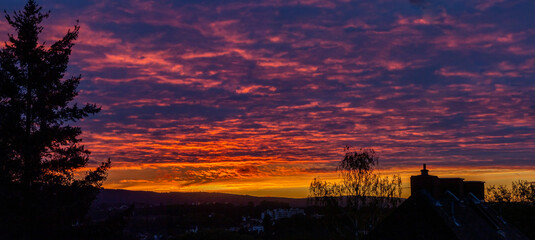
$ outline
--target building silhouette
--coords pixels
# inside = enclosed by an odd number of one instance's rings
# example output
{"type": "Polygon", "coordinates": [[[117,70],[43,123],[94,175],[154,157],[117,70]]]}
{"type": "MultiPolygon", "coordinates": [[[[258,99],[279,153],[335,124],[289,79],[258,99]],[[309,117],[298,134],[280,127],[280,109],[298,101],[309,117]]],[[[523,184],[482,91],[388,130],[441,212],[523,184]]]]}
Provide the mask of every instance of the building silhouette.
{"type": "Polygon", "coordinates": [[[485,199],[484,193],[485,191],[484,182],[480,181],[466,181],[462,178],[440,178],[436,176],[429,175],[429,170],[426,169],[426,164],[423,164],[423,168],[421,171],[421,175],[411,176],[411,196],[416,194],[420,191],[425,190],[433,197],[437,199],[441,198],[445,194],[449,191],[459,198],[463,198],[468,197],[471,193],[476,197],[481,200],[485,199]]]}
{"type": "Polygon", "coordinates": [[[508,239],[515,240],[528,240],[523,234],[505,221],[495,212],[484,203],[484,182],[478,181],[465,181],[461,178],[441,178],[430,175],[424,164],[421,174],[416,176],[411,176],[411,196],[406,200],[387,217],[377,225],[367,237],[369,239],[427,239],[462,240],[469,239],[502,240],[508,239]]]}

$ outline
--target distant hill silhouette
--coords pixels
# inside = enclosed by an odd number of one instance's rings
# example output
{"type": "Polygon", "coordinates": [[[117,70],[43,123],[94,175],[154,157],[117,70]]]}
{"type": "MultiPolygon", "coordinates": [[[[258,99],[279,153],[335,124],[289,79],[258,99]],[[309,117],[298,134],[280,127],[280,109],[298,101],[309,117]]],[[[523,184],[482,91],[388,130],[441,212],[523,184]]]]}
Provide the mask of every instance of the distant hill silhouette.
{"type": "Polygon", "coordinates": [[[247,205],[250,201],[257,205],[264,201],[274,201],[287,203],[292,207],[307,207],[307,198],[296,198],[268,197],[258,197],[246,195],[242,195],[221,193],[197,192],[177,192],[161,193],[146,191],[135,191],[108,189],[102,189],[93,204],[93,206],[99,206],[103,204],[112,205],[133,204],[140,205],[179,204],[214,203],[230,203],[236,205],[247,205]]]}

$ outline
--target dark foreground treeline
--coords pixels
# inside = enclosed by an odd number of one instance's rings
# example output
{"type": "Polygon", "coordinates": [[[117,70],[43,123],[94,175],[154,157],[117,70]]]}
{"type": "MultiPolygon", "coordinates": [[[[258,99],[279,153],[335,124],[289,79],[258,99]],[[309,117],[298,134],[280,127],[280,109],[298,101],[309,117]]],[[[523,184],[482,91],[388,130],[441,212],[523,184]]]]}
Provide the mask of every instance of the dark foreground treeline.
{"type": "MultiPolygon", "coordinates": [[[[274,219],[265,213],[270,210],[277,209],[290,209],[287,203],[265,201],[259,204],[235,205],[228,203],[216,203],[142,206],[110,205],[104,204],[91,210],[87,218],[87,222],[74,226],[67,231],[60,229],[44,229],[42,237],[35,239],[116,239],[120,240],[147,239],[167,239],[171,240],[192,239],[318,239],[356,239],[349,219],[353,214],[348,214],[351,210],[342,208],[335,210],[323,207],[313,206],[302,208],[305,214],[296,214],[288,218],[274,219]],[[57,231],[63,233],[50,238],[50,233],[57,231]]],[[[535,230],[533,226],[535,219],[535,206],[529,204],[511,203],[489,203],[489,205],[502,215],[505,221],[514,225],[531,239],[535,239],[535,230]]],[[[382,210],[381,217],[387,216],[391,210],[382,210]]],[[[52,215],[50,219],[40,218],[44,222],[56,220],[52,215]]],[[[359,237],[364,237],[365,232],[361,232],[359,237]]],[[[364,209],[361,211],[372,211],[364,209]]]]}

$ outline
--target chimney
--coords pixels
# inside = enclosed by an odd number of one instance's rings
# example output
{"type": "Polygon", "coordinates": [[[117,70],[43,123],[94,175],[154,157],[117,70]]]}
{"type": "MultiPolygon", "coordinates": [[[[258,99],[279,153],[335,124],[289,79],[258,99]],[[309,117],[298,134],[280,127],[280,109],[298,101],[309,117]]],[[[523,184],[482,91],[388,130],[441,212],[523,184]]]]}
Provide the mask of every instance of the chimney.
{"type": "Polygon", "coordinates": [[[411,195],[414,195],[423,190],[426,190],[432,196],[436,198],[439,196],[439,178],[436,176],[429,175],[429,170],[426,169],[426,164],[423,164],[423,168],[421,171],[421,175],[413,176],[412,175],[410,179],[411,181],[411,195]]]}
{"type": "Polygon", "coordinates": [[[424,162],[423,167],[423,169],[421,171],[421,175],[424,176],[428,176],[428,172],[430,172],[426,169],[426,165],[424,162]]]}

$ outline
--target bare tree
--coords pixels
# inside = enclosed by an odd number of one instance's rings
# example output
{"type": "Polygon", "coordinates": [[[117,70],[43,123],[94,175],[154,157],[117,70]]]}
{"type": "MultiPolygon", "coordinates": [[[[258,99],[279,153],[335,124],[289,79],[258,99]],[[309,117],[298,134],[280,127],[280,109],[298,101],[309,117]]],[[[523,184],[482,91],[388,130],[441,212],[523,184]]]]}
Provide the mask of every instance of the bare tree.
{"type": "Polygon", "coordinates": [[[535,204],[535,183],[524,180],[520,180],[516,181],[513,181],[510,188],[504,185],[494,186],[494,185],[487,187],[486,202],[513,202],[524,203],[535,204]]]}
{"type": "Polygon", "coordinates": [[[512,182],[511,186],[500,185],[496,186],[492,185],[487,188],[485,196],[488,205],[498,212],[507,222],[513,225],[526,235],[529,239],[535,239],[535,228],[533,228],[533,224],[535,221],[535,182],[529,182],[525,180],[518,180],[512,182]]]}
{"type": "Polygon", "coordinates": [[[343,215],[347,220],[342,223],[346,225],[345,227],[335,226],[336,231],[342,234],[354,234],[355,238],[359,239],[359,232],[367,232],[376,224],[383,210],[396,206],[399,203],[402,191],[401,184],[401,179],[399,175],[395,175],[391,177],[381,175],[376,169],[378,165],[378,157],[373,149],[361,149],[358,151],[353,151],[350,146],[346,146],[344,157],[337,167],[337,170],[341,179],[339,182],[329,182],[316,178],[311,182],[309,190],[312,199],[316,202],[328,208],[332,214],[343,215]]]}

